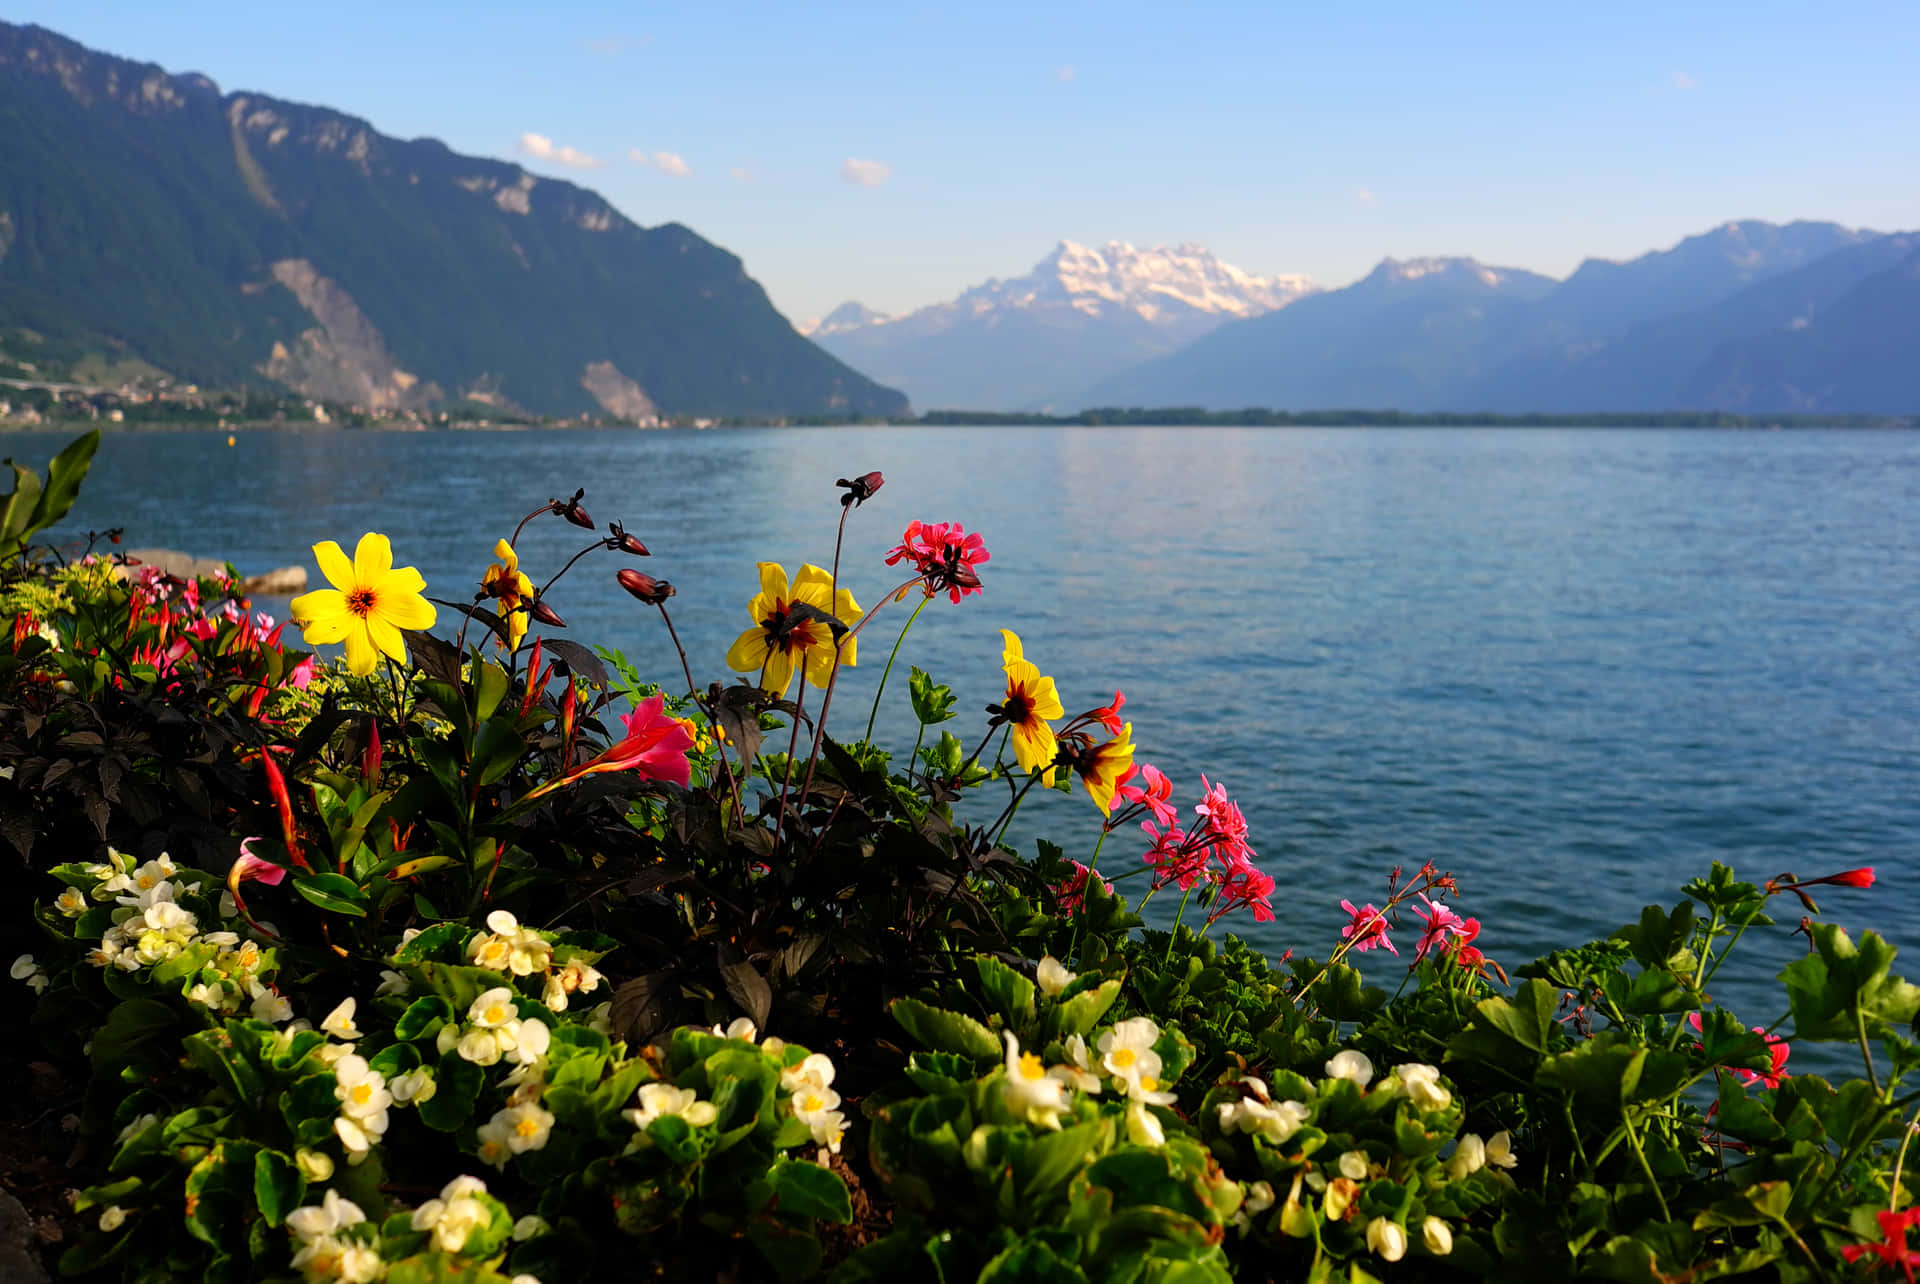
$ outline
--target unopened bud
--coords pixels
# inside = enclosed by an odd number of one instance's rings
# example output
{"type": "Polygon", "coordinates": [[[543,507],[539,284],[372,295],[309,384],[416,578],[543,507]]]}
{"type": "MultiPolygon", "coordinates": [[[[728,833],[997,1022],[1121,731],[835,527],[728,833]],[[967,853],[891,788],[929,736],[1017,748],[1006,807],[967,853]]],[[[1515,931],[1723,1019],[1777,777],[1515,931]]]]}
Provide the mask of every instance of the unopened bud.
{"type": "Polygon", "coordinates": [[[609,547],[636,556],[650,556],[649,551],[639,539],[626,531],[620,522],[614,521],[609,523],[610,536],[608,542],[609,547]]]}
{"type": "Polygon", "coordinates": [[[563,619],[540,599],[536,598],[528,606],[529,612],[533,619],[551,627],[562,628],[566,627],[563,619]]]}
{"type": "Polygon", "coordinates": [[[840,498],[843,507],[862,503],[880,489],[885,482],[880,471],[872,471],[850,480],[842,478],[836,480],[836,485],[847,489],[848,493],[840,498]]]}
{"type": "Polygon", "coordinates": [[[622,588],[639,600],[654,605],[662,604],[677,592],[671,583],[659,580],[632,568],[624,568],[619,571],[616,577],[622,588]]]}
{"type": "Polygon", "coordinates": [[[563,501],[556,499],[550,500],[550,511],[565,518],[569,522],[584,529],[595,530],[595,523],[584,509],[580,507],[580,501],[584,495],[584,487],[576,491],[570,499],[563,501]]]}

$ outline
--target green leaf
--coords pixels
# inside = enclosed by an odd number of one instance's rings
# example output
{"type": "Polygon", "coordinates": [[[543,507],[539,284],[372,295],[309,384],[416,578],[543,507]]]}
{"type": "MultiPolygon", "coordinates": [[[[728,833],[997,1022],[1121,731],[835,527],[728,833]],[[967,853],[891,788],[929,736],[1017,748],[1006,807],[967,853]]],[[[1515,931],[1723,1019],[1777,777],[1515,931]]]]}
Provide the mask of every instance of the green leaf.
{"type": "Polygon", "coordinates": [[[849,1192],[840,1177],[830,1170],[806,1161],[779,1160],[769,1172],[768,1179],[776,1209],[781,1215],[846,1225],[853,1220],[849,1192]]]}
{"type": "Polygon", "coordinates": [[[1022,1027],[1035,1016],[1035,983],[1001,961],[988,955],[976,955],[972,961],[981,986],[991,1006],[1011,1023],[1022,1027]]]}
{"type": "Polygon", "coordinates": [[[367,895],[359,886],[346,876],[335,873],[318,873],[296,877],[293,882],[295,890],[307,900],[325,910],[355,917],[365,917],[367,913],[367,895]]]}
{"type": "Polygon", "coordinates": [[[1550,1045],[1557,1028],[1553,1019],[1559,1003],[1556,988],[1537,977],[1516,990],[1512,1001],[1496,996],[1477,1003],[1469,1025],[1448,1043],[1448,1059],[1476,1061],[1523,1074],[1530,1070],[1550,1045]]]}
{"type": "Polygon", "coordinates": [[[279,1226],[287,1214],[301,1205],[306,1189],[306,1182],[297,1165],[291,1158],[277,1151],[263,1149],[255,1155],[253,1176],[255,1201],[263,1217],[269,1226],[279,1226]]]}
{"type": "Polygon", "coordinates": [[[100,431],[96,429],[81,436],[64,448],[49,464],[46,486],[35,507],[33,521],[35,529],[44,529],[55,525],[67,515],[76,499],[101,439],[100,431]]]}
{"type": "Polygon", "coordinates": [[[1637,961],[1647,968],[1663,967],[1676,955],[1686,949],[1692,933],[1694,910],[1692,903],[1682,902],[1670,913],[1655,905],[1646,906],[1638,923],[1625,926],[1614,933],[1614,937],[1627,943],[1637,961]]]}
{"type": "Polygon", "coordinates": [[[427,928],[400,948],[395,955],[396,962],[401,965],[435,962],[458,964],[465,961],[464,944],[474,930],[460,922],[441,922],[427,928]]]}
{"type": "MultiPolygon", "coordinates": [[[[476,724],[486,724],[493,716],[510,688],[510,677],[500,665],[489,662],[480,665],[478,670],[475,715],[476,724]]],[[[482,725],[477,740],[485,737],[486,727],[482,725]]],[[[482,758],[476,747],[474,759],[477,765],[482,758]]]]}
{"type": "Polygon", "coordinates": [[[929,674],[914,666],[910,673],[909,687],[914,714],[921,726],[931,726],[951,719],[956,716],[955,710],[956,698],[950,687],[944,684],[936,685],[929,674]]]}
{"type": "Polygon", "coordinates": [[[435,1073],[435,1095],[416,1106],[421,1122],[441,1132],[455,1132],[471,1119],[476,1100],[484,1085],[484,1077],[481,1067],[459,1056],[458,1052],[450,1050],[442,1056],[435,1073]]]}
{"type": "Polygon", "coordinates": [[[1869,1033],[1912,1022],[1920,1008],[1920,988],[1888,973],[1896,950],[1875,932],[1864,933],[1858,948],[1840,926],[1824,923],[1813,926],[1812,935],[1817,952],[1790,964],[1779,976],[1787,988],[1796,1039],[1853,1040],[1858,1036],[1858,1023],[1863,1023],[1869,1033]]]}
{"type": "Polygon", "coordinates": [[[1700,1230],[1783,1222],[1792,1200],[1792,1185],[1785,1181],[1765,1181],[1746,1188],[1735,1195],[1716,1203],[1696,1216],[1692,1223],[1693,1229],[1700,1230]]]}
{"type": "Polygon", "coordinates": [[[1000,1053],[1000,1042],[987,1027],[970,1017],[934,1007],[912,997],[893,1000],[889,1010],[896,1021],[911,1035],[931,1050],[966,1054],[982,1060],[997,1058],[1000,1053]]]}
{"type": "Polygon", "coordinates": [[[452,1005],[444,998],[438,995],[428,995],[417,999],[410,1005],[395,1024],[394,1037],[400,1040],[413,1040],[434,1031],[436,1024],[453,1021],[455,1013],[452,1005]]]}
{"type": "Polygon", "coordinates": [[[1648,1055],[1647,1048],[1610,1030],[1601,1032],[1588,1041],[1544,1061],[1536,1071],[1535,1082],[1543,1086],[1573,1093],[1591,1106],[1606,1106],[1617,1110],[1625,1101],[1632,1100],[1648,1055]]]}
{"type": "Polygon", "coordinates": [[[15,482],[4,509],[0,511],[0,538],[4,538],[4,544],[0,544],[0,556],[13,556],[26,541],[33,531],[33,515],[41,497],[42,489],[41,480],[37,474],[8,458],[3,462],[14,469],[15,482]]]}
{"type": "Polygon", "coordinates": [[[1108,979],[1093,989],[1086,990],[1051,1008],[1047,1014],[1045,1028],[1049,1036],[1064,1038],[1074,1034],[1087,1035],[1107,1013],[1119,996],[1122,983],[1117,979],[1108,979]]]}

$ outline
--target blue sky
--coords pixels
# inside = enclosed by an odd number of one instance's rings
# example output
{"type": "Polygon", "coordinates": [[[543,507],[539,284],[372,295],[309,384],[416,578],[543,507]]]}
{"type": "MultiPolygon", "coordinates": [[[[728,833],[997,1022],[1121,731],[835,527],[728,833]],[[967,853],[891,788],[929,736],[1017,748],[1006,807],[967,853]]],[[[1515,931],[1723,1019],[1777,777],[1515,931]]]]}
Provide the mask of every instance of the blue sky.
{"type": "Polygon", "coordinates": [[[14,0],[5,19],[40,23],[102,50],[212,76],[222,86],[337,107],[402,138],[424,135],[594,188],[640,223],[681,222],[739,254],[789,317],[814,317],[849,297],[894,312],[946,297],[989,276],[1019,275],[1058,241],[1198,242],[1252,272],[1302,272],[1338,286],[1390,255],[1460,254],[1564,276],[1584,256],[1629,257],[1734,218],[1816,218],[1890,230],[1920,226],[1920,5],[1722,3],[1581,5],[986,3],[705,4],[680,6],[345,0],[297,6],[206,0],[14,0]]]}

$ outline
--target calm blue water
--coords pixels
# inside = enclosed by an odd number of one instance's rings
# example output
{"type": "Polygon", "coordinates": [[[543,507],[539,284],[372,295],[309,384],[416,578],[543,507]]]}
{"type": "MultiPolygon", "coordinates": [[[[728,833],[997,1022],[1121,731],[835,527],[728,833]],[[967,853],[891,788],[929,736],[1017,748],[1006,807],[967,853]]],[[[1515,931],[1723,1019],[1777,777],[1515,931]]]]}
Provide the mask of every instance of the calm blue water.
{"type": "MultiPolygon", "coordinates": [[[[838,476],[884,469],[887,487],[849,521],[841,578],[869,608],[898,580],[881,560],[909,518],[961,521],[987,538],[986,594],[925,610],[902,655],[961,692],[959,732],[972,743],[998,690],[999,628],[1012,627],[1074,711],[1125,690],[1140,752],[1195,796],[1201,771],[1226,783],[1245,805],[1263,866],[1279,880],[1277,923],[1250,935],[1275,953],[1291,944],[1324,956],[1345,898],[1378,900],[1390,867],[1432,861],[1455,872],[1490,953],[1513,965],[1550,945],[1605,934],[1719,859],[1753,879],[1876,865],[1880,885],[1821,898],[1838,920],[1920,945],[1914,895],[1920,870],[1920,435],[1868,432],[848,429],[826,430],[388,434],[334,431],[249,433],[121,433],[107,438],[69,530],[125,524],[129,541],[231,558],[245,572],[309,559],[311,542],[382,529],[440,597],[466,597],[499,537],[535,504],[583,485],[596,518],[622,518],[655,552],[646,570],[679,586],[673,610],[702,682],[715,677],[756,585],[755,560],[831,560],[838,476]]],[[[656,619],[612,585],[613,557],[586,559],[550,598],[581,641],[612,643],[667,681],[676,663],[656,619]]],[[[1046,796],[1020,814],[1015,837],[1052,836],[1084,860],[1098,830],[1085,797],[1046,796]]],[[[843,684],[831,726],[858,735],[879,670],[908,604],[863,634],[857,682],[843,684]]],[[[528,528],[522,559],[536,580],[584,541],[550,517],[528,528]]],[[[1796,948],[1783,929],[1742,974],[1770,975],[1796,948]]],[[[59,437],[10,435],[6,450],[43,461],[59,437]]],[[[1139,859],[1117,833],[1100,861],[1115,873],[1139,859]]]]}

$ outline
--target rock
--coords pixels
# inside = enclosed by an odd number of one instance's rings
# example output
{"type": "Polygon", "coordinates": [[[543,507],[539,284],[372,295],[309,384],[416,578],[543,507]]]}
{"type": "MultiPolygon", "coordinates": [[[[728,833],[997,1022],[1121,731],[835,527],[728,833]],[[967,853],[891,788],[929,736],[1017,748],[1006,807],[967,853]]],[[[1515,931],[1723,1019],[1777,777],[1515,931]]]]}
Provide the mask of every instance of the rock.
{"type": "MultiPolygon", "coordinates": [[[[200,558],[176,550],[160,549],[134,549],[125,553],[129,563],[155,566],[165,573],[183,578],[216,576],[226,572],[228,563],[200,558]]],[[[241,578],[236,590],[241,595],[289,596],[304,592],[307,585],[307,572],[304,566],[290,566],[275,569],[261,575],[241,578]]],[[[116,571],[123,579],[127,572],[124,567],[116,571]]]]}
{"type": "Polygon", "coordinates": [[[0,1189],[0,1284],[50,1284],[49,1277],[39,1259],[39,1243],[26,1209],[10,1194],[0,1189]]]}

